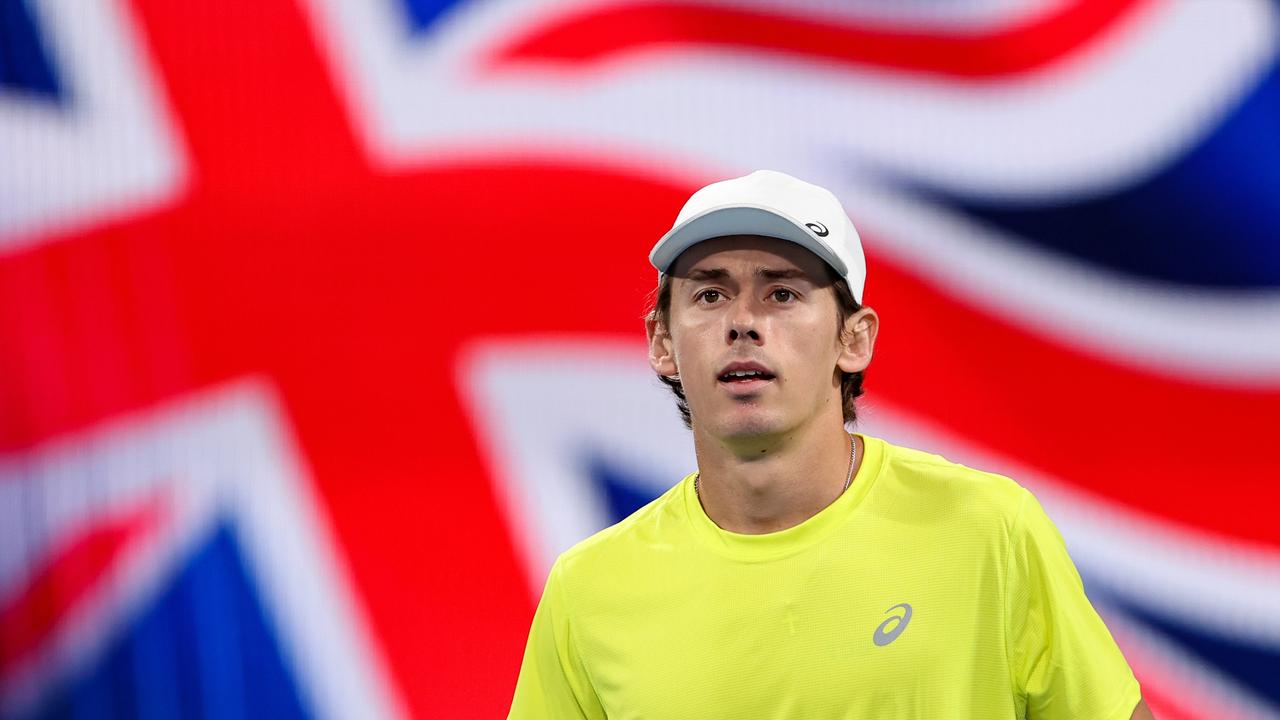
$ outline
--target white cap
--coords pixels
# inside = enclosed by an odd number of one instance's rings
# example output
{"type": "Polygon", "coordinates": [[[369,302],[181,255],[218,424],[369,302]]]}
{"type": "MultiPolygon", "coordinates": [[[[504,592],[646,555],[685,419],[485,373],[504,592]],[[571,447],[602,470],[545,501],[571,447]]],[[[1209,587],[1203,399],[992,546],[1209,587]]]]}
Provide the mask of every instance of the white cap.
{"type": "Polygon", "coordinates": [[[672,228],[654,246],[648,258],[660,273],[667,273],[678,256],[690,247],[704,240],[723,236],[744,234],[766,236],[794,242],[808,249],[832,267],[847,283],[856,301],[861,305],[866,273],[865,258],[858,233],[839,201],[830,191],[778,171],[758,170],[745,176],[712,183],[695,192],[680,211],[672,228]]]}

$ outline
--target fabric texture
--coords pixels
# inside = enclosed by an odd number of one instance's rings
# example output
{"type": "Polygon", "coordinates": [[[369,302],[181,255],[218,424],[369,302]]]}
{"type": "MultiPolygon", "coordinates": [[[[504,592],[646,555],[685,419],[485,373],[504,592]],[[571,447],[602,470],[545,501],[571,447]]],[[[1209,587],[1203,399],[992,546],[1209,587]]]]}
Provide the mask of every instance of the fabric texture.
{"type": "Polygon", "coordinates": [[[1089,600],[1060,534],[1031,493],[1010,479],[957,465],[939,457],[863,436],[866,452],[853,484],[839,499],[801,524],[775,534],[745,535],[722,530],[707,517],[693,490],[693,474],[629,517],[572,547],[556,560],[535,614],[509,717],[518,719],[805,718],[1002,718],[1128,720],[1140,697],[1140,686],[1089,600]]]}

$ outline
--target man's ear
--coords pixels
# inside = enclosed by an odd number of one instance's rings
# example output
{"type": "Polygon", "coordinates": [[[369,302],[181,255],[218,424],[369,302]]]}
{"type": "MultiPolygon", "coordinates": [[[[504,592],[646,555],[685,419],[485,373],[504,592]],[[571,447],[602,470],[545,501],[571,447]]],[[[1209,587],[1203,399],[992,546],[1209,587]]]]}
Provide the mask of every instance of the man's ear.
{"type": "Polygon", "coordinates": [[[645,320],[646,333],[649,347],[649,361],[652,368],[660,375],[673,378],[679,374],[675,359],[672,342],[668,328],[656,318],[656,312],[645,320]]]}
{"type": "Polygon", "coordinates": [[[864,307],[847,319],[842,330],[840,342],[840,353],[837,360],[837,366],[843,373],[855,373],[865,370],[872,358],[879,322],[877,313],[869,307],[864,307]]]}

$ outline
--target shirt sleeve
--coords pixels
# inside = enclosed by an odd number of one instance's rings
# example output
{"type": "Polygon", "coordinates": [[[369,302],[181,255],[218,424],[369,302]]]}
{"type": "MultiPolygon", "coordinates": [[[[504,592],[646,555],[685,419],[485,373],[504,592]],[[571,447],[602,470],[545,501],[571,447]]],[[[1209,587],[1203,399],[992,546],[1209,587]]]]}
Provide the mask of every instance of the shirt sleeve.
{"type": "Polygon", "coordinates": [[[1128,720],[1140,698],[1140,686],[1115,642],[1085,594],[1080,575],[1069,556],[1063,538],[1034,496],[1028,491],[1012,530],[1007,591],[1007,638],[1015,693],[1027,720],[1052,720],[1074,718],[1094,718],[1098,720],[1128,720]]]}
{"type": "Polygon", "coordinates": [[[572,636],[571,618],[565,603],[561,560],[557,560],[550,573],[532,623],[509,715],[509,720],[559,719],[604,720],[606,715],[590,682],[572,636]]]}

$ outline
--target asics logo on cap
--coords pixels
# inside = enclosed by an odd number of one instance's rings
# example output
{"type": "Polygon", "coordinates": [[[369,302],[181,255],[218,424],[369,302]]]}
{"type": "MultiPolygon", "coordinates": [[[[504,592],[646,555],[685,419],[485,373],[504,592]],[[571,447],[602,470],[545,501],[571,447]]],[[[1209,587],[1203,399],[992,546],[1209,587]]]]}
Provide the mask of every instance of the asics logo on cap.
{"type": "Polygon", "coordinates": [[[820,237],[825,237],[829,234],[829,230],[822,224],[818,222],[809,222],[804,225],[820,237]]]}

